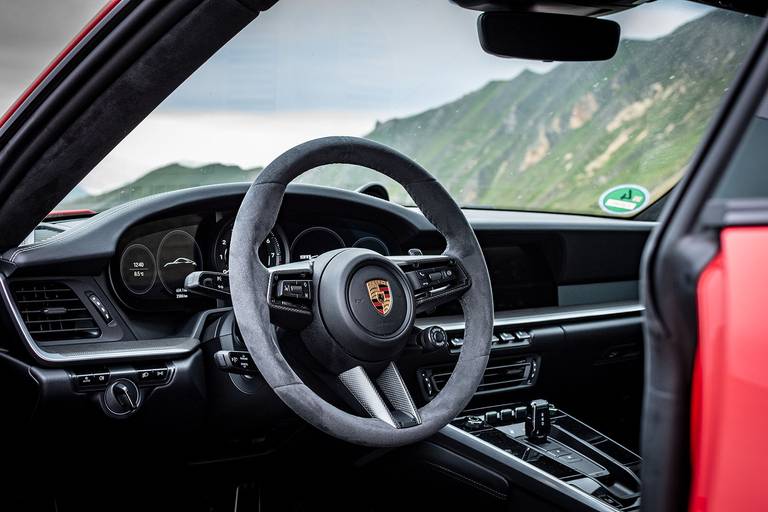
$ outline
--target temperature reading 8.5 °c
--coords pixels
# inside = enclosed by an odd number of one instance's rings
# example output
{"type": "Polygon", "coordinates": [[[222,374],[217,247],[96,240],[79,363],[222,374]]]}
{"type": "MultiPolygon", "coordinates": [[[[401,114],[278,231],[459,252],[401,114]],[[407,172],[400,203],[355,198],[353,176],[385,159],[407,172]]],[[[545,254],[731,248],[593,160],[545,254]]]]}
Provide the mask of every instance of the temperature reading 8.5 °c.
{"type": "Polygon", "coordinates": [[[154,284],[157,272],[155,260],[151,252],[146,246],[139,244],[135,244],[126,248],[123,252],[120,263],[121,276],[123,283],[129,291],[135,294],[143,294],[150,290],[154,284]]]}

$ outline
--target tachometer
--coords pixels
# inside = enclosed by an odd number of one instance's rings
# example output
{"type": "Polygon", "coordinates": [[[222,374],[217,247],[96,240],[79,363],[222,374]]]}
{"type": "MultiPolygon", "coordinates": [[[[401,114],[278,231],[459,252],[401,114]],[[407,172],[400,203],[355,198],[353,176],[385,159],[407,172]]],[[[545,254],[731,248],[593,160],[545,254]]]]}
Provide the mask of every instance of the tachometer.
{"type": "MultiPolygon", "coordinates": [[[[215,244],[213,257],[216,268],[218,272],[228,273],[228,263],[229,249],[231,242],[231,238],[234,221],[229,221],[221,230],[215,244]]],[[[270,267],[279,265],[285,262],[282,246],[279,239],[271,230],[259,248],[258,254],[261,261],[266,267],[270,267]]]]}
{"type": "Polygon", "coordinates": [[[199,247],[193,236],[183,230],[174,230],[165,235],[159,244],[157,258],[158,273],[161,282],[166,290],[178,298],[186,298],[188,293],[184,285],[185,279],[188,274],[202,269],[202,259],[199,247]]]}

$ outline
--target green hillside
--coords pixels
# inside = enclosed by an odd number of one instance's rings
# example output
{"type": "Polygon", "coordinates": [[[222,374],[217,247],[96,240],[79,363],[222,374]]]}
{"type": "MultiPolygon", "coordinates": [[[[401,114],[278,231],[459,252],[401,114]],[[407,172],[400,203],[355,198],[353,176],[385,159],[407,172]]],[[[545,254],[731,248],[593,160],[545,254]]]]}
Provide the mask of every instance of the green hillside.
{"type": "MultiPolygon", "coordinates": [[[[669,35],[653,41],[622,40],[618,53],[611,61],[595,63],[565,63],[542,75],[527,71],[509,81],[495,81],[455,101],[414,116],[378,124],[367,137],[394,147],[415,159],[438,178],[461,203],[494,206],[504,208],[601,213],[597,201],[601,192],[617,184],[632,183],[647,186],[653,199],[668,190],[679,177],[723,95],[748,51],[760,20],[726,12],[713,12],[685,25],[669,35]]],[[[354,188],[374,179],[386,183],[397,200],[405,200],[402,190],[373,173],[336,167],[309,174],[303,181],[354,188]]]]}
{"type": "Polygon", "coordinates": [[[213,184],[252,181],[261,168],[244,170],[238,166],[218,164],[211,164],[198,167],[190,167],[179,164],[172,164],[152,171],[128,184],[103,194],[84,197],[80,194],[73,197],[71,193],[58,208],[88,208],[100,211],[120,203],[147,196],[180,189],[213,184]]]}
{"type": "MultiPolygon", "coordinates": [[[[749,50],[761,20],[723,11],[714,11],[654,41],[622,40],[617,54],[611,61],[592,63],[564,63],[541,75],[527,70],[512,80],[495,81],[450,103],[413,116],[379,123],[366,137],[390,145],[415,159],[441,181],[461,204],[516,209],[601,213],[597,203],[601,192],[615,185],[630,183],[646,186],[655,200],[678,180],[718,105],[749,50]]],[[[180,188],[215,183],[251,180],[260,169],[243,170],[238,167],[215,164],[194,168],[176,164],[155,170],[128,185],[102,195],[72,200],[71,205],[101,209],[138,197],[180,188]]],[[[409,202],[402,189],[376,172],[347,166],[331,166],[306,173],[299,181],[354,189],[373,180],[386,184],[395,201],[409,202]]]]}

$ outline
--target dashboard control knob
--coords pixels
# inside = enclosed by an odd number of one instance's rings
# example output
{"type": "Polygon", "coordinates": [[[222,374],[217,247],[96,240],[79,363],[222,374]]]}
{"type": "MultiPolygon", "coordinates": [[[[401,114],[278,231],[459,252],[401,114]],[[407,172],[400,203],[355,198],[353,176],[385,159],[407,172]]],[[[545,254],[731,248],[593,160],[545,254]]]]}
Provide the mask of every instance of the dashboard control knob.
{"type": "Polygon", "coordinates": [[[130,412],[137,408],[137,400],[131,393],[131,389],[126,384],[118,381],[113,388],[113,393],[117,401],[123,409],[130,412]]]}
{"type": "Polygon", "coordinates": [[[444,349],[448,343],[448,335],[442,327],[436,326],[431,326],[421,331],[418,336],[418,343],[423,349],[425,351],[429,352],[444,349]]]}
{"type": "Polygon", "coordinates": [[[104,405],[108,412],[116,416],[126,416],[132,414],[138,409],[140,401],[140,391],[134,382],[128,379],[118,379],[107,387],[104,393],[103,399],[104,405]]]}
{"type": "Polygon", "coordinates": [[[473,431],[481,429],[486,427],[486,424],[483,418],[478,416],[469,416],[464,419],[463,424],[463,428],[468,431],[473,431]]]}

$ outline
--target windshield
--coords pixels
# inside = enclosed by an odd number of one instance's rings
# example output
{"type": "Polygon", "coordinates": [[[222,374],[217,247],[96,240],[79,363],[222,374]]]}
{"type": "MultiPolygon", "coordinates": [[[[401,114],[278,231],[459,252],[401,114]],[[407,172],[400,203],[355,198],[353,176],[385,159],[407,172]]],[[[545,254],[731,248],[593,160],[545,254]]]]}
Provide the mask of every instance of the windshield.
{"type": "MultiPolygon", "coordinates": [[[[249,181],[276,156],[298,143],[325,135],[359,135],[393,146],[432,172],[462,206],[632,217],[663,196],[680,178],[717,107],[746,56],[759,25],[759,19],[685,2],[658,1],[611,17],[622,25],[622,40],[616,57],[606,62],[557,64],[498,58],[485,54],[477,44],[476,14],[445,1],[332,1],[295,0],[280,3],[260,16],[193,75],[102,161],[62,203],[60,209],[87,208],[99,211],[142,196],[211,183],[249,181]]],[[[377,173],[347,166],[332,166],[307,173],[300,182],[353,189],[372,182],[384,183],[394,201],[410,204],[404,190],[377,173]]]]}

